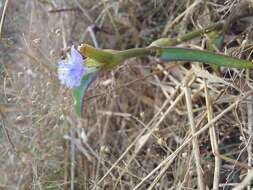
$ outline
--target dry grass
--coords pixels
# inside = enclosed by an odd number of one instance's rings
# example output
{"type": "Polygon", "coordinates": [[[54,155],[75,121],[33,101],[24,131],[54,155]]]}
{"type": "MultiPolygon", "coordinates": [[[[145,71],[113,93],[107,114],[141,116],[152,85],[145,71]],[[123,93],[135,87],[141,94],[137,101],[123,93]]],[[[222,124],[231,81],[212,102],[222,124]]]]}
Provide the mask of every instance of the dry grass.
{"type": "MultiPolygon", "coordinates": [[[[252,177],[252,100],[251,71],[232,69],[222,69],[221,74],[217,75],[208,67],[203,68],[201,64],[193,64],[163,63],[151,57],[131,59],[115,69],[100,76],[90,90],[88,96],[93,97],[86,102],[85,117],[81,119],[76,117],[73,110],[71,92],[59,84],[56,69],[58,60],[63,57],[70,46],[86,42],[91,44],[96,43],[101,48],[121,49],[146,46],[155,39],[166,36],[174,37],[223,19],[229,15],[231,8],[238,1],[207,1],[205,5],[202,1],[180,0],[141,0],[137,1],[125,0],[116,1],[112,0],[75,0],[71,1],[51,0],[25,0],[15,1],[9,0],[5,15],[4,23],[1,28],[0,59],[0,189],[158,189],[196,189],[198,185],[216,189],[230,189],[240,183],[247,174],[250,175],[236,188],[246,187],[252,177]]],[[[248,19],[236,21],[226,35],[224,44],[221,52],[245,58],[252,59],[251,53],[253,40],[252,21],[248,19]]],[[[187,46],[201,48],[205,46],[207,35],[183,44],[187,46]]],[[[0,8],[2,13],[6,1],[1,1],[0,8]]]]}

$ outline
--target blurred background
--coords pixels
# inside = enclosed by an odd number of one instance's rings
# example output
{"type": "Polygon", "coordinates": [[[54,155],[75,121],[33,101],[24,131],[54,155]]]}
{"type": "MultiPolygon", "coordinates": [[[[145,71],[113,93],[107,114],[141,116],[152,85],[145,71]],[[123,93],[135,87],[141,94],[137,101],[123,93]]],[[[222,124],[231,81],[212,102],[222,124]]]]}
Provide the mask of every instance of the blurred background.
{"type": "MultiPolygon", "coordinates": [[[[197,175],[194,156],[191,142],[187,143],[181,151],[175,152],[191,134],[183,88],[186,81],[190,81],[192,110],[197,131],[207,124],[205,82],[207,82],[209,98],[212,104],[214,118],[251,89],[250,73],[242,69],[222,69],[218,74],[207,65],[184,63],[164,63],[153,57],[134,58],[130,59],[111,71],[105,72],[98,77],[88,91],[83,118],[79,118],[74,114],[72,92],[60,84],[57,75],[57,62],[64,57],[72,45],[78,46],[83,42],[103,48],[121,50],[136,47],[144,47],[160,37],[176,37],[227,18],[231,13],[232,8],[241,2],[236,0],[212,0],[208,1],[186,0],[75,0],[0,0],[0,8],[2,22],[0,30],[0,164],[0,189],[135,189],[182,189],[197,189],[197,175]],[[141,182],[150,172],[154,172],[145,181],[141,182]]],[[[251,96],[247,100],[241,101],[214,123],[218,140],[219,153],[225,156],[221,160],[220,189],[230,189],[241,181],[251,167],[251,138],[253,114],[251,96]]],[[[252,17],[235,21],[224,37],[224,42],[218,52],[251,60],[253,38],[252,17]]],[[[198,136],[202,171],[205,175],[203,180],[207,187],[212,188],[214,168],[214,160],[208,130],[198,136]]],[[[186,47],[205,49],[208,36],[204,35],[180,45],[186,47]]]]}

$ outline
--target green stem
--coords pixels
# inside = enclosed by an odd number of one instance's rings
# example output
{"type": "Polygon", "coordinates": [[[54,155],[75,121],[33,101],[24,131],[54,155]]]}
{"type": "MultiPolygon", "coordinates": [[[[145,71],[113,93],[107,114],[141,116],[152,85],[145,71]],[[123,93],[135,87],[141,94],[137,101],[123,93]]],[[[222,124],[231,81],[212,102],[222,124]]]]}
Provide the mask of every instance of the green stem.
{"type": "Polygon", "coordinates": [[[162,38],[152,42],[150,46],[166,47],[170,46],[174,46],[179,44],[190,40],[212,31],[218,30],[222,30],[224,34],[228,31],[230,24],[242,18],[248,17],[253,15],[252,1],[248,0],[250,1],[245,1],[239,4],[235,7],[228,18],[224,20],[210,25],[202,29],[193,31],[179,37],[173,39],[169,38],[162,38]]]}
{"type": "Polygon", "coordinates": [[[208,33],[215,30],[221,30],[223,28],[224,24],[224,23],[222,20],[221,22],[215,23],[205,28],[193,31],[179,37],[173,39],[169,38],[161,38],[151,43],[150,47],[154,46],[163,47],[174,46],[179,44],[183,42],[185,42],[200,36],[204,34],[208,33]]]}
{"type": "Polygon", "coordinates": [[[114,58],[113,60],[115,61],[112,61],[108,64],[104,66],[107,66],[105,67],[110,69],[119,64],[125,60],[134,57],[144,56],[151,55],[152,53],[153,47],[149,47],[151,48],[134,48],[122,51],[113,51],[114,58]]]}
{"type": "Polygon", "coordinates": [[[151,54],[152,48],[135,48],[126,50],[122,51],[119,51],[117,52],[117,56],[121,56],[123,59],[123,60],[134,57],[141,56],[149,55],[151,54]]]}

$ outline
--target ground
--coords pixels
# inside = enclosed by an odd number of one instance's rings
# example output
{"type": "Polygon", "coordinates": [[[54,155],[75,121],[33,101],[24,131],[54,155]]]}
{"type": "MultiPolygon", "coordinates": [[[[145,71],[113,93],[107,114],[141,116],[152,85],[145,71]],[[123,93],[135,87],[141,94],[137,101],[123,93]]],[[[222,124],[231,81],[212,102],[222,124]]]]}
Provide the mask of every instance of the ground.
{"type": "MultiPolygon", "coordinates": [[[[132,58],[110,71],[103,71],[89,89],[85,103],[83,119],[76,116],[73,105],[72,91],[60,84],[57,75],[57,63],[64,58],[72,45],[78,46],[82,43],[97,44],[100,48],[122,50],[135,47],[145,47],[155,40],[163,37],[176,38],[194,30],[201,29],[237,14],[242,2],[234,0],[195,1],[191,0],[87,0],[83,1],[77,0],[70,1],[56,0],[22,0],[16,1],[6,0],[0,2],[1,17],[5,16],[4,22],[0,26],[0,150],[0,189],[198,189],[202,183],[209,188],[213,188],[213,181],[218,179],[220,189],[231,189],[242,181],[247,174],[251,174],[252,147],[251,136],[253,128],[252,81],[252,71],[244,69],[221,68],[220,71],[206,64],[191,62],[165,62],[153,57],[132,58]],[[191,140],[193,129],[200,134],[191,140]],[[222,173],[217,176],[217,169],[222,173]]],[[[206,34],[182,43],[177,46],[213,51],[245,59],[252,60],[253,38],[252,17],[233,20],[228,30],[224,31],[224,42],[217,48],[209,49],[210,36],[206,34]]],[[[247,1],[250,8],[252,1],[247,1]]]]}

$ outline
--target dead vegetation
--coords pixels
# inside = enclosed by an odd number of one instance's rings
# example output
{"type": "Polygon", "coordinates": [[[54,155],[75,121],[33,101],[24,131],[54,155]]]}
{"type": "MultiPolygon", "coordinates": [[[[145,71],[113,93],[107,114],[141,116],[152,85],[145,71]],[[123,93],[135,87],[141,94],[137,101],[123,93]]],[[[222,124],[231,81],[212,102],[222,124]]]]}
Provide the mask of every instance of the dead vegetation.
{"type": "MultiPolygon", "coordinates": [[[[2,29],[0,48],[0,119],[0,189],[198,189],[231,189],[241,183],[245,176],[250,175],[237,189],[243,189],[250,181],[252,174],[252,153],[253,107],[251,71],[223,68],[217,75],[209,66],[198,63],[164,63],[152,57],[130,59],[112,71],[101,74],[89,91],[85,108],[85,117],[81,119],[76,117],[73,110],[73,102],[70,91],[59,84],[56,69],[58,60],[64,56],[69,47],[85,42],[92,44],[96,43],[100,48],[121,49],[144,46],[161,37],[175,37],[227,18],[239,1],[233,0],[222,1],[216,0],[207,1],[189,0],[141,0],[137,1],[125,0],[84,0],[63,1],[59,0],[31,0],[5,1],[0,4],[1,13],[7,3],[4,23],[2,29]]],[[[220,52],[251,60],[253,38],[251,18],[236,20],[227,32],[220,52]]],[[[204,35],[180,45],[202,49],[206,48],[207,35],[204,35]]]]}

